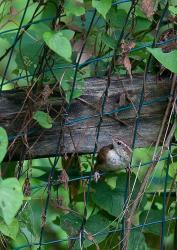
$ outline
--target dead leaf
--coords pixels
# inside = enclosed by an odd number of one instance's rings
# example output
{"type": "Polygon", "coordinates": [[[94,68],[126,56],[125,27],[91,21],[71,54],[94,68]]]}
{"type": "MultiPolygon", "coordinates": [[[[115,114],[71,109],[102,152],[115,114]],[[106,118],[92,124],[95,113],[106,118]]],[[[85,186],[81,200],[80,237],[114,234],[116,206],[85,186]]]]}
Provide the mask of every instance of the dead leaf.
{"type": "Polygon", "coordinates": [[[65,189],[68,189],[68,184],[69,178],[65,170],[63,169],[60,174],[58,178],[58,182],[59,184],[63,184],[65,189]]]}
{"type": "Polygon", "coordinates": [[[135,43],[132,41],[127,42],[123,41],[122,41],[121,45],[122,53],[126,53],[131,52],[129,51],[135,47],[135,43]]]}
{"type": "Polygon", "coordinates": [[[10,15],[15,16],[16,16],[18,12],[17,11],[14,7],[11,6],[10,9],[10,15]]]}
{"type": "Polygon", "coordinates": [[[131,67],[130,58],[129,60],[128,54],[126,54],[123,60],[123,63],[125,67],[128,72],[129,75],[132,81],[131,67]]]}
{"type": "Polygon", "coordinates": [[[148,19],[152,19],[152,17],[154,14],[154,10],[153,1],[151,0],[143,0],[141,4],[141,8],[144,13],[148,18],[148,19]]]}
{"type": "Polygon", "coordinates": [[[131,49],[135,47],[135,43],[133,41],[129,41],[127,42],[123,40],[121,44],[121,51],[122,49],[121,57],[119,59],[119,63],[124,65],[124,66],[128,72],[128,74],[130,75],[131,81],[132,79],[131,68],[131,64],[130,60],[128,56],[128,54],[131,50],[131,49]]]}

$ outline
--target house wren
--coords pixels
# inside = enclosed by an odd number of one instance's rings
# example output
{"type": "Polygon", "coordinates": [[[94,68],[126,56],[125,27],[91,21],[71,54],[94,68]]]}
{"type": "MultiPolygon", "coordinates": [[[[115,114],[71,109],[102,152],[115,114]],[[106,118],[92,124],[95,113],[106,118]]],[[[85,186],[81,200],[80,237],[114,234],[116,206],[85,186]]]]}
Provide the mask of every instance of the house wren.
{"type": "Polygon", "coordinates": [[[107,172],[120,170],[123,169],[129,169],[129,166],[131,158],[131,153],[132,151],[128,145],[121,141],[120,140],[116,142],[113,139],[113,143],[102,148],[100,150],[98,153],[95,166],[94,167],[95,171],[96,171],[94,176],[96,181],[99,179],[99,170],[107,172]]]}

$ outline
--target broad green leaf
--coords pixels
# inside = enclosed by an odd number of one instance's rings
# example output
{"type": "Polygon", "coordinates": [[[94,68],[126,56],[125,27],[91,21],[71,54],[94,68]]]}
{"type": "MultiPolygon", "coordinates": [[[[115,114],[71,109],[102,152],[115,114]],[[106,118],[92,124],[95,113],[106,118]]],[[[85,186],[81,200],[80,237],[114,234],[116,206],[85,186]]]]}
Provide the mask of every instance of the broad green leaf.
{"type": "MultiPolygon", "coordinates": [[[[123,2],[119,5],[117,5],[117,9],[119,10],[123,10],[127,13],[128,13],[131,7],[131,2],[123,2]]],[[[138,7],[138,6],[137,5],[137,7],[138,7]]]]}
{"type": "Polygon", "coordinates": [[[60,225],[64,231],[65,230],[68,234],[68,235],[73,236],[71,235],[76,235],[79,231],[80,228],[82,224],[83,218],[80,216],[76,214],[72,213],[67,213],[69,214],[66,214],[60,217],[60,225]]]}
{"type": "Polygon", "coordinates": [[[115,39],[112,38],[112,37],[105,33],[102,34],[102,39],[101,37],[102,42],[108,46],[109,47],[113,49],[115,49],[116,45],[116,43],[115,39]]]}
{"type": "Polygon", "coordinates": [[[132,164],[133,166],[137,166],[138,168],[139,164],[148,163],[146,162],[151,162],[154,150],[154,148],[137,148],[133,151],[133,155],[132,164]]]}
{"type": "MultiPolygon", "coordinates": [[[[119,9],[119,10],[114,7],[112,7],[108,13],[107,16],[107,20],[111,21],[110,22],[110,26],[113,27],[115,27],[121,29],[123,27],[124,23],[122,20],[125,20],[127,13],[123,10],[119,9]]],[[[127,28],[131,25],[126,25],[128,26],[127,28]]]]}
{"type": "Polygon", "coordinates": [[[71,30],[61,30],[61,32],[63,35],[64,36],[69,40],[71,40],[74,36],[75,32],[71,30]]]}
{"type": "MultiPolygon", "coordinates": [[[[166,179],[166,175],[165,168],[167,165],[167,161],[159,161],[157,164],[156,168],[152,177],[146,190],[147,194],[149,192],[162,192],[160,193],[164,192],[164,185],[166,181],[166,187],[168,191],[170,190],[172,181],[172,178],[168,177],[167,181],[166,179]]],[[[163,159],[163,156],[162,157],[163,159]]]]}
{"type": "MultiPolygon", "coordinates": [[[[31,26],[32,34],[34,38],[35,39],[29,39],[31,38],[30,35],[26,34],[26,36],[28,40],[29,41],[24,41],[22,45],[23,46],[28,43],[29,45],[29,43],[33,43],[35,47],[36,46],[41,46],[41,43],[43,38],[43,34],[46,32],[50,32],[51,30],[49,26],[44,23],[38,23],[37,25],[33,25],[31,26]]],[[[32,54],[37,52],[34,51],[30,51],[32,52],[32,54]]],[[[27,52],[29,53],[28,50],[27,52]]]]}
{"type": "MultiPolygon", "coordinates": [[[[13,79],[16,75],[15,73],[14,75],[14,71],[18,68],[16,61],[16,52],[14,51],[11,58],[10,63],[7,70],[6,75],[6,79],[11,80],[9,79],[13,79]]],[[[0,52],[0,57],[2,56],[11,45],[6,39],[2,38],[0,38],[0,43],[1,47],[0,52]]],[[[8,62],[8,56],[7,56],[1,60],[0,63],[0,74],[1,78],[3,76],[6,69],[6,66],[8,62]]]]}
{"type": "MultiPolygon", "coordinates": [[[[14,0],[11,2],[7,1],[6,0],[4,6],[1,2],[0,9],[0,13],[2,13],[1,18],[1,23],[3,23],[2,28],[1,26],[1,31],[7,30],[15,28],[18,28],[23,17],[24,14],[23,25],[28,23],[32,18],[34,22],[35,21],[41,19],[42,19],[42,12],[43,6],[42,4],[39,10],[38,8],[38,13],[34,18],[34,13],[37,9],[39,6],[37,2],[31,1],[30,2],[26,11],[25,8],[27,1],[24,1],[14,0]],[[24,13],[24,12],[25,9],[25,16],[24,13]]],[[[10,33],[17,32],[12,30],[11,30],[10,33]]],[[[30,26],[28,30],[29,31],[33,25],[30,26]]]]}
{"type": "MultiPolygon", "coordinates": [[[[141,185],[140,181],[138,179],[134,173],[132,173],[130,177],[128,186],[131,193],[131,197],[132,203],[135,198],[136,200],[137,195],[141,185]]],[[[124,196],[126,192],[127,178],[127,174],[125,173],[120,173],[117,178],[116,181],[116,186],[115,190],[120,193],[124,196]]],[[[140,209],[144,207],[147,202],[146,196],[144,194],[143,196],[140,205],[140,209]]]]}
{"type": "Polygon", "coordinates": [[[2,234],[11,238],[14,240],[15,240],[19,231],[19,226],[18,221],[15,217],[12,222],[9,225],[5,224],[2,220],[0,223],[0,231],[2,234]]]}
{"type": "MultiPolygon", "coordinates": [[[[33,31],[31,32],[32,36],[30,34],[24,33],[23,37],[23,41],[20,46],[21,50],[24,54],[24,58],[23,56],[22,58],[20,53],[16,53],[16,61],[18,65],[18,72],[15,74],[22,76],[22,79],[18,80],[17,82],[18,86],[22,87],[25,86],[30,86],[31,84],[31,78],[33,77],[29,77],[28,79],[24,76],[29,75],[33,75],[33,73],[37,65],[36,64],[38,59],[40,47],[43,46],[43,33],[47,31],[47,27],[48,26],[40,23],[39,27],[35,25],[31,25],[33,26],[33,31]],[[28,49],[31,48],[33,49],[28,49]]],[[[50,30],[49,26],[48,30],[50,30]]]]}
{"type": "Polygon", "coordinates": [[[95,9],[96,7],[96,9],[106,20],[106,15],[111,7],[112,1],[113,0],[99,0],[101,1],[97,0],[92,0],[92,5],[95,9]]]}
{"type": "Polygon", "coordinates": [[[14,177],[15,170],[17,166],[17,162],[15,161],[5,161],[1,163],[1,168],[4,169],[8,169],[8,171],[4,171],[3,177],[4,179],[7,178],[14,177]]]}
{"type": "Polygon", "coordinates": [[[81,96],[82,92],[80,89],[75,89],[72,96],[72,99],[75,99],[81,96]]]}
{"type": "Polygon", "coordinates": [[[5,129],[1,127],[0,128],[0,163],[2,162],[6,154],[8,145],[8,137],[5,129]]]}
{"type": "Polygon", "coordinates": [[[128,246],[128,250],[135,250],[133,249],[142,250],[148,250],[148,247],[146,243],[144,234],[140,231],[143,229],[133,229],[135,230],[131,230],[130,235],[129,243],[128,246]]]}
{"type": "Polygon", "coordinates": [[[169,8],[168,8],[171,14],[175,16],[176,14],[177,16],[177,7],[173,6],[169,6],[169,8]]]}
{"type": "MultiPolygon", "coordinates": [[[[13,21],[17,24],[15,25],[19,25],[23,15],[25,7],[27,2],[26,1],[22,1],[14,0],[13,2],[12,0],[11,7],[15,8],[15,9],[18,14],[14,18],[15,20],[13,21]]],[[[29,22],[33,16],[35,11],[38,6],[38,3],[33,1],[28,5],[28,6],[27,10],[25,14],[23,24],[25,24],[29,22]]],[[[34,19],[35,21],[41,19],[42,13],[42,11],[40,11],[39,12],[34,19]]],[[[42,10],[42,5],[40,9],[41,10],[42,10]]]]}
{"type": "Polygon", "coordinates": [[[64,36],[62,32],[60,32],[60,31],[56,33],[52,32],[46,32],[43,34],[43,38],[46,43],[51,50],[52,50],[60,56],[64,58],[66,60],[70,62],[71,60],[70,58],[72,54],[72,49],[71,44],[69,40],[66,36],[64,36]]]}
{"type": "Polygon", "coordinates": [[[71,15],[80,16],[84,14],[85,14],[85,10],[83,0],[66,0],[64,6],[65,12],[66,10],[66,15],[71,15]]]}
{"type": "MultiPolygon", "coordinates": [[[[86,236],[86,238],[84,242],[84,246],[87,247],[93,244],[94,244],[94,242],[90,240],[88,240],[89,236],[91,236],[99,232],[104,232],[104,233],[94,237],[95,242],[99,243],[105,239],[109,233],[109,229],[108,224],[109,226],[109,220],[101,214],[97,213],[98,214],[91,215],[86,222],[85,229],[88,234],[84,235],[86,236]]],[[[78,234],[82,224],[83,220],[83,218],[77,215],[72,213],[68,213],[60,217],[60,225],[62,229],[66,231],[69,236],[75,236],[78,234]]],[[[76,242],[75,249],[80,249],[79,247],[79,243],[77,240],[76,242]]],[[[59,223],[57,222],[56,222],[57,224],[59,223]]]]}
{"type": "MultiPolygon", "coordinates": [[[[72,70],[68,70],[67,72],[66,70],[62,80],[61,85],[65,93],[66,101],[69,102],[70,100],[71,91],[74,78],[73,77],[74,75],[74,71],[72,70]]],[[[77,74],[76,85],[72,96],[72,100],[81,96],[82,92],[84,88],[84,80],[83,76],[79,73],[77,74]]]]}
{"type": "MultiPolygon", "coordinates": [[[[86,223],[86,230],[90,235],[97,234],[99,235],[94,237],[95,242],[99,243],[105,239],[109,233],[109,228],[108,226],[110,222],[106,217],[98,213],[97,214],[91,215],[88,219],[86,223]],[[103,232],[103,234],[98,234],[100,233],[98,232],[103,232]]],[[[93,242],[88,240],[87,239],[84,245],[86,247],[87,247],[93,244],[93,242]]]]}
{"type": "MultiPolygon", "coordinates": [[[[173,179],[176,175],[177,171],[177,163],[176,162],[172,162],[171,164],[170,162],[169,169],[169,177],[170,175],[173,179]]],[[[177,181],[177,176],[176,179],[177,181]]]]}
{"type": "Polygon", "coordinates": [[[19,182],[16,178],[10,178],[3,180],[1,178],[0,183],[0,214],[3,218],[6,224],[10,225],[12,222],[18,210],[21,206],[23,201],[23,194],[21,186],[19,182]]]}
{"type": "Polygon", "coordinates": [[[148,51],[160,62],[163,66],[169,70],[174,73],[177,73],[177,50],[172,51],[168,53],[164,53],[160,48],[147,48],[148,51]]]}
{"type": "Polygon", "coordinates": [[[140,32],[144,30],[148,30],[150,27],[152,23],[147,19],[145,18],[137,17],[136,19],[136,23],[134,29],[135,34],[136,32],[140,32]]]}
{"type": "MultiPolygon", "coordinates": [[[[7,83],[9,84],[4,84],[2,87],[2,91],[5,91],[14,89],[14,84],[12,83],[7,83]]],[[[0,82],[2,78],[0,76],[0,82]]]]}
{"type": "Polygon", "coordinates": [[[33,113],[33,119],[37,121],[41,127],[49,129],[50,128],[52,128],[53,121],[49,114],[42,111],[37,111],[33,113]]]}
{"type": "Polygon", "coordinates": [[[115,217],[119,216],[122,211],[124,204],[124,193],[122,192],[117,191],[116,189],[112,189],[108,184],[102,181],[101,183],[101,181],[93,185],[93,187],[94,191],[92,195],[92,198],[95,204],[101,208],[106,211],[111,215],[115,216],[115,217]]]}
{"type": "MultiPolygon", "coordinates": [[[[151,211],[147,210],[149,211],[143,211],[140,215],[140,224],[149,223],[161,220],[162,218],[162,211],[153,209],[149,210],[151,211]]],[[[161,229],[161,225],[159,224],[152,224],[154,225],[150,225],[143,228],[143,231],[151,233],[156,235],[160,235],[161,229]]]]}
{"type": "MultiPolygon", "coordinates": [[[[81,90],[77,89],[75,89],[73,93],[72,98],[71,100],[75,99],[81,96],[81,92],[82,94],[81,90]]],[[[70,91],[66,91],[65,94],[65,98],[68,103],[70,102],[71,95],[71,91],[69,90],[70,91]]]]}

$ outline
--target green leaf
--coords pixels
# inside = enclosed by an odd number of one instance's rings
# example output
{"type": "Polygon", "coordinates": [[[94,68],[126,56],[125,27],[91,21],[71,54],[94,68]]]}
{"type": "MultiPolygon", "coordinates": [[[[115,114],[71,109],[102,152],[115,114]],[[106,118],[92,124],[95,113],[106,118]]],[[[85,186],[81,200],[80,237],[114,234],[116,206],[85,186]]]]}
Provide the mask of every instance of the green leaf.
{"type": "MultiPolygon", "coordinates": [[[[69,102],[70,100],[71,91],[73,82],[74,71],[72,70],[68,70],[70,71],[65,71],[65,73],[62,80],[61,85],[65,93],[66,101],[69,102]]],[[[82,92],[84,88],[84,80],[83,76],[79,73],[77,75],[76,83],[77,83],[74,90],[72,97],[72,100],[81,96],[82,92]]]]}
{"type": "Polygon", "coordinates": [[[138,17],[136,18],[136,22],[134,30],[135,34],[137,32],[145,31],[143,30],[148,30],[150,27],[152,23],[148,20],[144,18],[138,17]]]}
{"type": "Polygon", "coordinates": [[[160,62],[163,66],[169,70],[174,73],[177,73],[177,50],[172,51],[168,53],[164,53],[160,48],[147,48],[148,51],[160,62]]]}
{"type": "MultiPolygon", "coordinates": [[[[135,200],[136,198],[138,193],[141,185],[140,181],[137,179],[135,174],[133,173],[132,173],[129,180],[129,189],[131,193],[131,198],[133,203],[134,198],[135,200]]],[[[122,193],[122,195],[123,197],[126,191],[127,179],[127,174],[125,173],[120,173],[117,178],[116,181],[116,186],[115,190],[120,193],[122,193]]],[[[140,206],[140,208],[144,208],[144,207],[147,202],[147,200],[145,194],[142,198],[140,206]]]]}
{"type": "MultiPolygon", "coordinates": [[[[23,24],[27,24],[31,19],[32,18],[34,18],[35,21],[41,19],[42,17],[42,11],[39,11],[38,15],[36,15],[35,19],[33,16],[35,11],[38,7],[38,3],[33,1],[33,2],[30,3],[26,11],[24,18],[23,24]]],[[[18,14],[14,17],[13,18],[14,22],[19,23],[21,20],[23,16],[23,12],[25,8],[26,4],[26,1],[22,1],[14,0],[11,5],[11,7],[14,7],[18,14]]],[[[40,9],[42,10],[42,6],[40,9]]]]}
{"type": "Polygon", "coordinates": [[[0,214],[3,218],[6,224],[10,225],[12,222],[18,210],[22,204],[23,200],[23,194],[21,186],[19,182],[16,178],[10,178],[3,180],[1,178],[0,183],[0,214]]]}
{"type": "MultiPolygon", "coordinates": [[[[91,234],[91,235],[95,234],[99,232],[104,232],[104,233],[94,237],[94,240],[98,243],[102,242],[105,239],[109,233],[109,228],[108,226],[110,222],[107,218],[99,213],[98,213],[89,217],[86,223],[86,229],[87,233],[91,234]]],[[[88,240],[86,240],[84,244],[85,247],[87,247],[93,244],[93,242],[88,240]]]]}
{"type": "Polygon", "coordinates": [[[85,14],[85,10],[83,2],[83,0],[66,0],[64,6],[65,12],[66,10],[66,15],[71,15],[80,16],[84,14],[85,14]]]}
{"type": "Polygon", "coordinates": [[[174,133],[175,139],[176,142],[177,140],[177,128],[176,126],[175,135],[174,133]]]}
{"type": "Polygon", "coordinates": [[[128,245],[128,250],[132,250],[136,249],[141,250],[148,250],[148,249],[145,239],[144,234],[140,231],[143,229],[134,229],[136,230],[131,230],[130,237],[128,245]]]}
{"type": "Polygon", "coordinates": [[[115,27],[121,29],[123,27],[124,23],[122,20],[125,20],[127,13],[123,10],[119,9],[119,10],[114,7],[112,7],[108,13],[107,16],[107,20],[111,21],[110,22],[110,26],[113,27],[115,27]]]}
{"type": "Polygon", "coordinates": [[[53,121],[49,114],[42,111],[37,111],[33,113],[33,119],[37,121],[41,127],[49,129],[50,128],[52,128],[53,121]]]}
{"type": "Polygon", "coordinates": [[[96,7],[96,9],[106,20],[106,15],[111,7],[112,1],[113,0],[99,0],[101,1],[97,0],[92,0],[92,5],[95,9],[96,7]]]}
{"type": "Polygon", "coordinates": [[[106,211],[111,215],[115,216],[115,217],[119,216],[122,211],[124,204],[124,193],[122,192],[120,192],[115,189],[111,189],[111,187],[106,183],[102,181],[101,183],[101,181],[93,185],[93,187],[94,191],[92,195],[92,200],[93,198],[94,203],[104,210],[106,211]]]}
{"type": "Polygon", "coordinates": [[[81,96],[82,92],[80,89],[75,89],[73,93],[72,99],[75,99],[81,96]]]}
{"type": "MultiPolygon", "coordinates": [[[[87,239],[87,236],[95,234],[101,231],[105,233],[99,235],[94,238],[97,243],[99,243],[105,239],[109,233],[109,228],[108,226],[110,221],[104,216],[98,213],[97,214],[91,215],[86,222],[85,229],[88,234],[86,234],[86,238],[84,242],[84,247],[87,247],[93,244],[94,244],[94,242],[87,239]]],[[[63,215],[60,218],[60,224],[61,228],[67,232],[69,236],[74,236],[78,235],[80,229],[83,221],[83,218],[80,216],[76,214],[70,213],[63,215]]],[[[79,246],[79,241],[76,241],[75,249],[80,249],[79,246]]],[[[58,224],[58,220],[57,219],[56,224],[58,224]]]]}
{"type": "MultiPolygon", "coordinates": [[[[13,79],[16,75],[15,73],[14,75],[14,70],[18,68],[16,61],[16,52],[14,51],[11,58],[9,66],[6,73],[6,79],[11,80],[9,79],[13,79]]],[[[0,52],[0,57],[2,56],[11,45],[6,39],[2,38],[0,38],[0,43],[1,47],[0,52]]],[[[7,56],[1,60],[0,63],[0,75],[1,77],[4,73],[6,69],[6,66],[8,62],[8,56],[7,56]]]]}
{"type": "Polygon", "coordinates": [[[0,128],[0,163],[2,162],[6,154],[8,145],[8,137],[5,129],[1,127],[0,128]]]}
{"type": "MultiPolygon", "coordinates": [[[[143,211],[140,215],[140,224],[149,223],[156,221],[158,221],[162,219],[162,211],[153,209],[149,210],[151,211],[147,210],[149,211],[143,211]]],[[[160,235],[161,231],[161,225],[159,224],[152,224],[154,225],[150,225],[143,228],[143,231],[149,233],[155,234],[156,235],[160,235]]]]}
{"type": "Polygon", "coordinates": [[[80,228],[82,224],[83,218],[80,216],[76,214],[72,213],[67,213],[69,214],[62,215],[60,218],[60,225],[64,231],[65,230],[68,234],[69,235],[76,235],[79,231],[80,228]]]}
{"type": "Polygon", "coordinates": [[[105,33],[103,33],[101,38],[102,42],[108,46],[109,47],[113,49],[115,49],[116,45],[116,43],[115,39],[112,38],[112,37],[105,33]]]}
{"type": "MultiPolygon", "coordinates": [[[[173,179],[176,175],[177,171],[177,166],[176,162],[172,162],[171,164],[170,162],[169,169],[169,177],[170,175],[173,179]]],[[[177,176],[176,179],[177,181],[177,176]]]]}
{"type": "Polygon", "coordinates": [[[15,217],[12,222],[9,225],[5,224],[2,220],[0,223],[0,231],[2,234],[11,238],[14,240],[15,240],[19,231],[19,226],[18,221],[15,217]]]}
{"type": "Polygon", "coordinates": [[[173,6],[169,6],[169,8],[168,8],[171,14],[175,16],[176,14],[177,16],[177,7],[173,6]]]}
{"type": "Polygon", "coordinates": [[[123,2],[119,5],[117,5],[117,9],[119,10],[123,10],[127,13],[128,13],[131,7],[131,2],[123,2]]]}
{"type": "Polygon", "coordinates": [[[64,36],[69,40],[71,40],[74,36],[75,32],[71,30],[62,30],[61,32],[63,35],[64,36]]]}
{"type": "MultiPolygon", "coordinates": [[[[66,60],[70,62],[71,62],[71,60],[70,58],[72,54],[72,49],[71,44],[69,40],[66,36],[64,36],[62,32],[56,32],[58,33],[50,32],[46,32],[43,34],[43,38],[46,43],[51,50],[52,50],[60,56],[64,58],[66,60]]],[[[66,35],[66,32],[65,33],[66,35]]],[[[68,34],[67,35],[68,37],[68,34]]],[[[71,37],[71,34],[70,35],[71,37]]]]}

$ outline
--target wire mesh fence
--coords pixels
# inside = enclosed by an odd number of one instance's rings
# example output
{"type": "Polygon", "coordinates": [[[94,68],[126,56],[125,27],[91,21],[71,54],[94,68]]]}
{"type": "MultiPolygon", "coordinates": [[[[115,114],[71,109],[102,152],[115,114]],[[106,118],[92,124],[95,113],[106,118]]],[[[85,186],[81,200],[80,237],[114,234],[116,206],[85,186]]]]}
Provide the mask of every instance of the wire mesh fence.
{"type": "MultiPolygon", "coordinates": [[[[92,32],[101,18],[97,10],[90,7],[86,16],[81,21],[87,26],[83,33],[83,39],[77,55],[72,62],[60,61],[44,42],[39,33],[39,47],[35,50],[35,45],[37,37],[35,33],[44,28],[38,25],[47,23],[46,27],[50,27],[53,32],[64,29],[66,24],[64,9],[64,1],[53,1],[55,15],[43,18],[39,15],[47,9],[50,1],[35,1],[35,6],[28,21],[25,21],[33,1],[27,0],[21,13],[21,18],[17,28],[4,29],[0,33],[2,39],[8,38],[10,46],[5,48],[4,52],[0,56],[0,61],[5,65],[2,73],[0,99],[6,91],[13,93],[24,86],[26,90],[26,101],[29,106],[29,113],[25,118],[21,128],[9,136],[10,149],[20,137],[24,145],[22,154],[19,158],[15,172],[18,179],[24,181],[23,190],[25,195],[35,199],[38,194],[42,197],[41,216],[38,220],[40,227],[36,237],[31,237],[21,229],[21,234],[25,235],[26,242],[18,246],[12,245],[13,249],[56,249],[55,244],[60,249],[62,243],[67,241],[68,249],[84,249],[93,247],[89,249],[147,249],[142,231],[148,238],[148,233],[156,230],[153,237],[159,237],[158,249],[167,249],[165,240],[169,235],[173,234],[175,246],[176,210],[176,199],[175,195],[176,173],[170,178],[169,171],[172,165],[175,169],[176,155],[176,146],[171,137],[167,148],[165,145],[168,133],[175,119],[175,110],[176,98],[175,93],[176,75],[168,79],[172,86],[171,91],[168,96],[163,96],[146,101],[145,96],[148,74],[151,70],[153,62],[151,55],[145,53],[145,48],[149,47],[153,48],[167,46],[176,42],[177,34],[162,41],[159,38],[159,34],[169,14],[169,1],[165,1],[157,12],[157,17],[154,22],[152,41],[139,42],[137,46],[129,49],[128,53],[135,52],[144,53],[145,57],[140,54],[142,58],[137,63],[144,63],[143,70],[143,83],[138,103],[132,103],[107,111],[105,107],[108,100],[112,74],[118,74],[115,69],[122,56],[121,44],[132,39],[131,35],[134,34],[137,7],[139,2],[135,0],[130,1],[124,0],[113,2],[112,8],[127,4],[126,14],[115,40],[115,45],[105,53],[91,56],[83,62],[83,55],[92,32]],[[136,108],[131,145],[132,153],[130,167],[130,171],[121,173],[116,180],[116,187],[108,187],[105,180],[94,183],[94,168],[101,128],[105,116],[122,113],[136,108]],[[33,127],[33,121],[30,115],[33,111],[34,103],[43,98],[43,83],[49,84],[51,93],[57,88],[58,95],[62,100],[60,110],[56,112],[43,100],[43,104],[48,112],[54,112],[59,119],[59,125],[56,136],[57,140],[56,150],[50,164],[50,169],[43,180],[31,185],[32,177],[30,163],[26,168],[23,166],[28,148],[28,137],[33,136],[39,128],[33,127]],[[88,161],[90,167],[88,171],[81,171],[75,175],[58,170],[58,166],[61,165],[61,149],[64,139],[64,131],[66,127],[73,127],[89,121],[97,117],[94,150],[88,161]],[[106,78],[106,84],[100,99],[99,112],[93,116],[87,115],[67,120],[77,95],[76,91],[81,71],[90,66],[94,67],[89,76],[99,77],[98,71],[106,78]],[[159,134],[156,144],[152,149],[150,156],[147,161],[134,161],[135,145],[139,128],[142,120],[141,114],[144,107],[154,106],[161,102],[167,104],[166,112],[162,121],[163,129],[159,134]],[[55,201],[55,209],[64,210],[65,217],[61,217],[57,225],[62,225],[62,228],[69,236],[50,240],[46,236],[48,232],[47,225],[51,207],[55,201]],[[73,183],[78,188],[80,193],[75,201],[70,202],[67,209],[63,206],[64,198],[61,190],[64,184],[68,188],[73,183]],[[103,210],[100,216],[100,203],[106,198],[101,196],[104,191],[108,196],[114,192],[113,200],[115,212],[107,208],[103,210]],[[161,191],[154,190],[146,192],[156,178],[155,173],[160,162],[164,176],[159,176],[161,191]],[[72,79],[67,96],[61,83],[66,73],[64,73],[72,68],[72,79]],[[17,50],[19,55],[17,66],[20,68],[15,75],[9,77],[9,72],[14,62],[14,54],[17,50]],[[25,59],[31,52],[37,63],[33,65],[28,65],[25,59]],[[78,214],[73,202],[82,202],[82,215],[78,214]],[[140,218],[136,219],[138,209],[142,206],[147,207],[140,218]],[[150,213],[151,208],[160,207],[158,215],[150,213]],[[143,178],[139,181],[139,172],[145,169],[143,178]],[[108,213],[106,223],[101,220],[104,213],[108,213]],[[25,42],[31,38],[34,42],[34,47],[25,42]],[[96,227],[94,223],[95,209],[99,221],[95,219],[96,227]],[[11,90],[3,89],[10,84],[11,90]],[[148,205],[144,199],[148,199],[148,205]],[[94,191],[98,198],[93,195],[94,191]],[[76,181],[81,185],[77,186],[76,181]],[[150,227],[150,231],[145,229],[150,227]],[[34,25],[37,30],[33,29],[34,25]],[[102,68],[104,63],[104,71],[102,68]],[[73,223],[77,222],[77,226],[73,223]]],[[[18,212],[16,218],[20,219],[31,201],[27,200],[18,212]]],[[[100,24],[99,28],[103,27],[106,33],[111,25],[106,21],[100,24]]],[[[103,172],[101,176],[106,177],[113,178],[112,174],[103,172]]],[[[20,112],[26,112],[23,104],[20,112]]],[[[61,47],[65,44],[56,44],[61,47]]],[[[47,99],[50,94],[46,92],[47,99]]],[[[76,26],[74,22],[72,29],[76,26]]],[[[43,105],[39,104],[38,109],[43,105]]],[[[161,3],[157,1],[159,7],[161,3]]]]}

